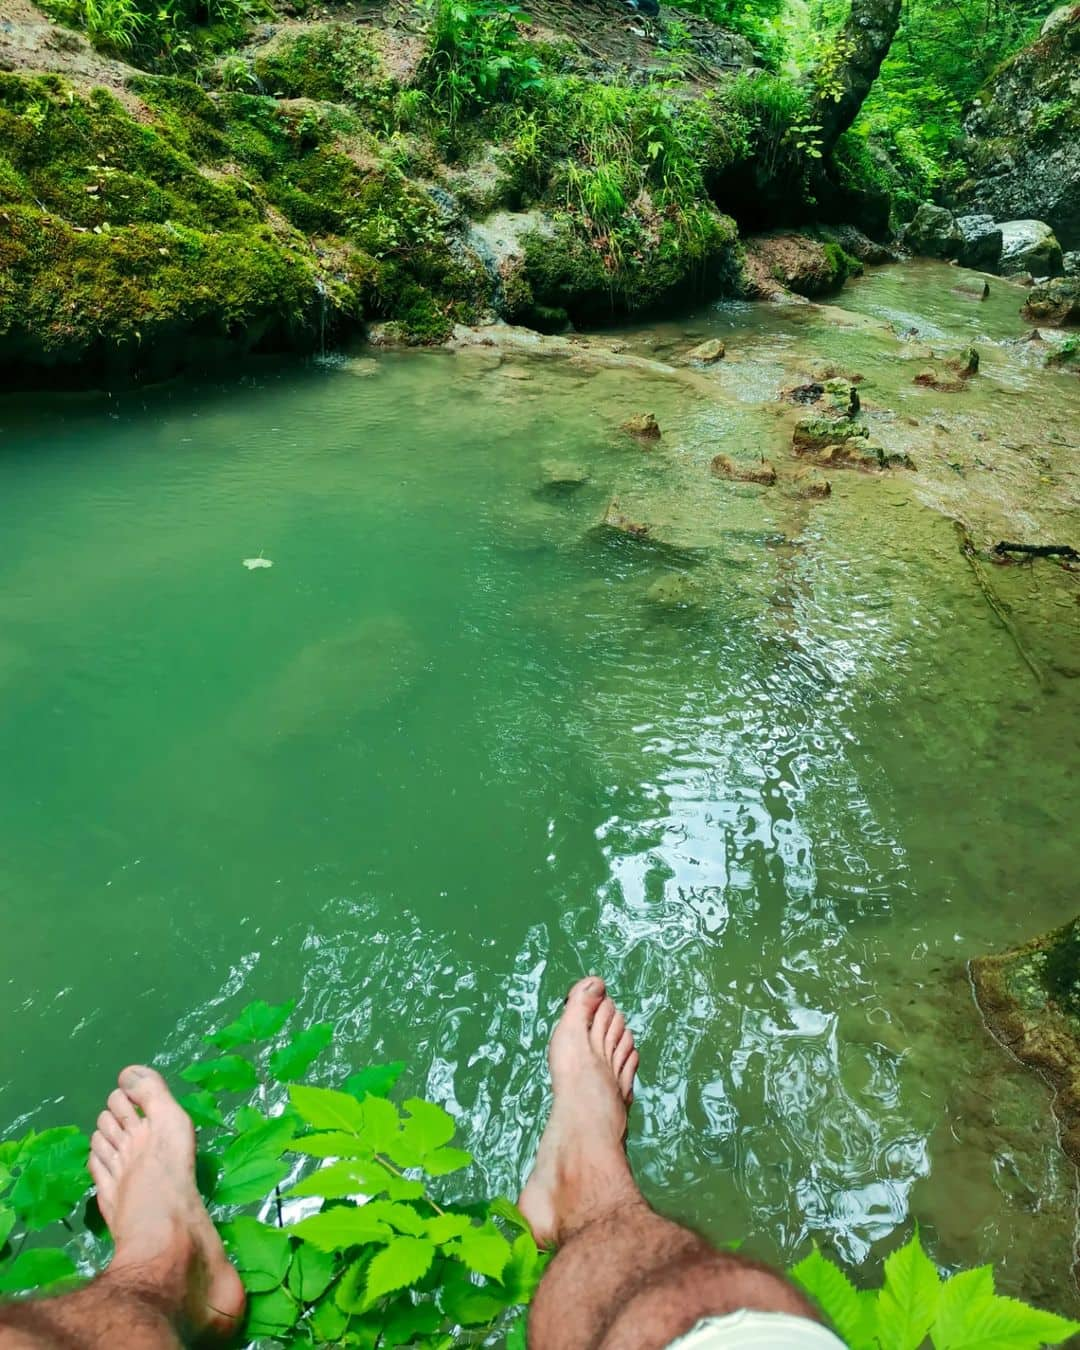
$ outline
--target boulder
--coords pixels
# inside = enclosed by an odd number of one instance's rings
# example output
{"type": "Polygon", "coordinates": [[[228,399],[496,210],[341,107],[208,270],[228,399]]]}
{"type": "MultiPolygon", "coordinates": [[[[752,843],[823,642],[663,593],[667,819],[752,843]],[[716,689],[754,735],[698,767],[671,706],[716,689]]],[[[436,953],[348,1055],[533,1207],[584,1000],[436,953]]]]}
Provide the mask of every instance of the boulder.
{"type": "Polygon", "coordinates": [[[717,454],[711,462],[710,468],[713,475],[733,481],[754,483],[771,486],[776,482],[777,474],[773,465],[763,458],[751,464],[737,464],[725,454],[717,454]]]}
{"type": "Polygon", "coordinates": [[[808,499],[824,499],[830,496],[832,491],[830,480],[818,469],[810,467],[803,469],[795,475],[792,481],[792,486],[796,494],[800,497],[808,499]]]}
{"type": "Polygon", "coordinates": [[[649,412],[636,415],[621,424],[621,429],[639,440],[648,441],[657,440],[661,438],[662,433],[654,413],[649,412]]]}
{"type": "Polygon", "coordinates": [[[964,388],[964,381],[956,374],[952,372],[946,373],[934,367],[925,367],[917,373],[913,380],[914,384],[940,392],[958,392],[964,388]]]}
{"type": "Polygon", "coordinates": [[[904,230],[902,238],[905,247],[916,255],[938,258],[955,258],[962,247],[963,239],[955,219],[951,212],[930,202],[924,202],[904,230]]]}
{"type": "Polygon", "coordinates": [[[696,346],[686,354],[686,359],[691,362],[706,365],[711,365],[724,357],[726,349],[724,342],[718,339],[710,339],[696,346]]]}
{"type": "Polygon", "coordinates": [[[626,515],[622,510],[618,498],[614,496],[608,504],[601,521],[601,528],[634,538],[647,538],[650,533],[650,527],[647,523],[636,521],[626,515]]]}
{"type": "Polygon", "coordinates": [[[1062,249],[1051,227],[1043,221],[1032,219],[1005,221],[1001,226],[1003,241],[999,270],[1005,276],[1027,271],[1037,277],[1061,275],[1062,269],[1062,249]]]}
{"type": "Polygon", "coordinates": [[[826,412],[843,417],[852,418],[860,409],[860,398],[857,388],[843,377],[834,377],[825,380],[821,401],[826,412]]]}
{"type": "Polygon", "coordinates": [[[1080,325],[1080,277],[1058,277],[1033,287],[1021,312],[1025,319],[1055,326],[1080,325]]]}
{"type": "Polygon", "coordinates": [[[869,432],[867,427],[848,420],[838,421],[823,417],[804,417],[796,423],[792,438],[793,447],[798,454],[814,453],[835,445],[868,438],[869,432]]]}
{"type": "Polygon", "coordinates": [[[956,256],[957,261],[963,266],[982,271],[993,271],[997,268],[1003,245],[1003,232],[989,214],[976,213],[957,217],[955,222],[961,236],[961,244],[956,256]]]}
{"type": "Polygon", "coordinates": [[[1066,277],[1075,277],[1080,276],[1080,251],[1071,251],[1063,254],[1062,269],[1066,277]]]}

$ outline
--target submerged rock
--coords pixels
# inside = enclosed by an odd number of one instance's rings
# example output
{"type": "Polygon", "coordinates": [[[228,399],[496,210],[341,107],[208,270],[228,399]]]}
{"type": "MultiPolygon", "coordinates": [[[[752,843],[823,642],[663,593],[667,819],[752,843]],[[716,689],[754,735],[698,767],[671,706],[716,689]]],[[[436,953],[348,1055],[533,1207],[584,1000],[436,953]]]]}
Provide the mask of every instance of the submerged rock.
{"type": "Polygon", "coordinates": [[[1003,276],[1026,272],[1036,276],[1056,276],[1062,271],[1062,249],[1051,227],[1041,220],[1027,219],[1008,221],[1002,225],[1003,245],[999,268],[1003,276]]]}
{"type": "Polygon", "coordinates": [[[543,487],[556,490],[572,489],[586,484],[590,478],[588,470],[574,462],[547,459],[541,463],[541,479],[543,487]]]}
{"type": "Polygon", "coordinates": [[[770,486],[776,482],[777,474],[773,465],[763,458],[751,464],[736,464],[727,454],[718,454],[713,459],[710,466],[711,472],[715,476],[734,481],[753,483],[770,486]]]}
{"type": "Polygon", "coordinates": [[[1080,324],[1080,277],[1058,277],[1037,286],[1031,291],[1021,313],[1025,319],[1056,326],[1080,324]]]}
{"type": "Polygon", "coordinates": [[[724,342],[719,339],[709,339],[696,346],[686,354],[686,359],[690,362],[707,365],[713,364],[725,356],[726,350],[724,342]]]}
{"type": "Polygon", "coordinates": [[[645,441],[659,440],[662,434],[655,413],[648,412],[633,416],[621,424],[620,429],[640,440],[645,441]]]}
{"type": "Polygon", "coordinates": [[[1053,1109],[1061,1127],[1060,1142],[1069,1159],[1080,1166],[1080,918],[1059,929],[1002,954],[979,957],[971,962],[970,969],[979,1008],[992,1032],[1020,1061],[1050,1081],[1055,1090],[1053,1109]]]}
{"type": "Polygon", "coordinates": [[[983,301],[989,298],[990,292],[990,287],[988,282],[984,280],[980,281],[976,279],[972,281],[965,281],[952,288],[954,294],[976,301],[983,301]]]}
{"type": "Polygon", "coordinates": [[[824,499],[830,497],[832,490],[830,480],[818,469],[810,467],[803,467],[794,476],[792,480],[792,486],[796,494],[800,497],[808,499],[824,499]]]}
{"type": "Polygon", "coordinates": [[[822,242],[802,234],[776,232],[752,237],[745,241],[745,288],[748,295],[764,299],[789,298],[790,293],[810,298],[838,289],[848,277],[862,273],[862,264],[835,242],[822,242]]]}
{"type": "Polygon", "coordinates": [[[698,606],[702,599],[700,587],[693,579],[681,573],[672,572],[663,575],[652,582],[646,591],[645,598],[650,604],[662,609],[686,609],[698,606]]]}
{"type": "Polygon", "coordinates": [[[869,437],[869,427],[846,420],[837,421],[824,417],[805,417],[796,422],[792,438],[792,446],[798,454],[812,453],[826,448],[869,437]]]}
{"type": "Polygon", "coordinates": [[[931,202],[924,202],[904,230],[902,236],[903,244],[913,253],[921,256],[945,259],[957,257],[963,245],[963,237],[952,212],[931,202]]]}
{"type": "Polygon", "coordinates": [[[600,523],[600,528],[611,531],[634,538],[644,539],[648,537],[650,533],[649,523],[633,520],[622,511],[618,497],[613,497],[608,504],[600,523]]]}

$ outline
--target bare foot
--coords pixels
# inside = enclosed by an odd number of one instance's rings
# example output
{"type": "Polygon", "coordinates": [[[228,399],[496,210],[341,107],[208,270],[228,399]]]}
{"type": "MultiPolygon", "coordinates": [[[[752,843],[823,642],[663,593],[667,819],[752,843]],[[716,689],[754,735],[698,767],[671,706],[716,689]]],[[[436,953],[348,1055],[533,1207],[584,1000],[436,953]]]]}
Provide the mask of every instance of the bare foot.
{"type": "Polygon", "coordinates": [[[139,1280],[167,1303],[175,1303],[177,1316],[192,1332],[228,1335],[235,1331],[244,1309],[245,1292],[197,1191],[194,1178],[195,1136],[191,1120],[175,1100],[160,1075],[150,1068],[135,1066],[124,1069],[92,1136],[89,1169],[96,1185],[99,1207],[116,1244],[109,1275],[139,1280]]]}
{"type": "Polygon", "coordinates": [[[549,1046],[549,1062],[554,1094],[552,1111],[540,1143],[534,1167],[518,1202],[540,1246],[555,1246],[570,1233],[616,1207],[641,1199],[624,1156],[627,1119],[639,1057],[631,1034],[599,977],[593,976],[574,984],[549,1046]]]}

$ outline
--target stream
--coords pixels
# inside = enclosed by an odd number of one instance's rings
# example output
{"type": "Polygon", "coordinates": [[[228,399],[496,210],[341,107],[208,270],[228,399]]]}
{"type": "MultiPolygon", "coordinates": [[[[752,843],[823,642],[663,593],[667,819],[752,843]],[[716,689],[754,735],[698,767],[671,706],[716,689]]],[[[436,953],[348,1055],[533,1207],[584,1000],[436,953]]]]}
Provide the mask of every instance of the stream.
{"type": "Polygon", "coordinates": [[[605,975],[638,1038],[642,1060],[629,1152],[648,1195],[662,1210],[768,1259],[794,1259],[814,1239],[850,1263],[877,1265],[917,1220],[943,1266],[997,1261],[999,1288],[1074,1314],[1075,1177],[1058,1148],[1046,1088],[989,1039],[974,1005],[964,963],[1073,918],[1080,861],[1075,770],[1080,717],[1077,576],[1054,563],[980,569],[1013,623],[1004,628],[957,543],[955,515],[980,547],[998,537],[1076,544],[1080,380],[1047,368],[1018,311],[1023,293],[994,278],[986,301],[956,291],[959,270],[928,262],[874,270],[824,306],[723,305],[601,336],[639,364],[478,351],[335,355],[303,367],[265,360],[221,377],[126,392],[0,401],[0,763],[0,886],[8,925],[0,953],[9,1029],[0,1046],[0,1120],[9,1128],[93,1119],[123,1062],[151,1058],[168,1072],[198,1052],[198,1037],[254,998],[298,998],[300,1016],[340,1028],[325,1080],[368,1061],[406,1059],[408,1088],[446,1104],[478,1159],[472,1184],[515,1194],[544,1120],[543,1048],[568,982],[593,969],[605,975]],[[916,471],[831,470],[827,501],[709,475],[712,455],[761,453],[788,468],[793,407],[779,392],[827,373],[855,374],[874,437],[915,459],[916,471]],[[914,374],[974,341],[981,372],[951,394],[913,384],[914,374]],[[727,357],[687,381],[681,353],[709,336],[726,341],[727,357]],[[613,495],[627,516],[651,522],[647,541],[596,528],[613,495]],[[628,416],[654,411],[664,436],[649,448],[618,429],[628,416]],[[581,468],[580,487],[546,487],[551,460],[581,468]]]}

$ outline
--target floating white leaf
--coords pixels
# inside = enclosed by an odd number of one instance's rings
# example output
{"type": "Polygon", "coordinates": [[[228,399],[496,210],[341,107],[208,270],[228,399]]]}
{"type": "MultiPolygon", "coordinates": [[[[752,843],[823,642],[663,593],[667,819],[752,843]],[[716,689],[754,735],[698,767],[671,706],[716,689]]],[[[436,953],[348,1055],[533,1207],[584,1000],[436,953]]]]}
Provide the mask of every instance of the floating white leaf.
{"type": "Polygon", "coordinates": [[[269,568],[273,566],[273,562],[261,556],[244,559],[243,564],[247,569],[252,570],[263,568],[269,568]]]}

